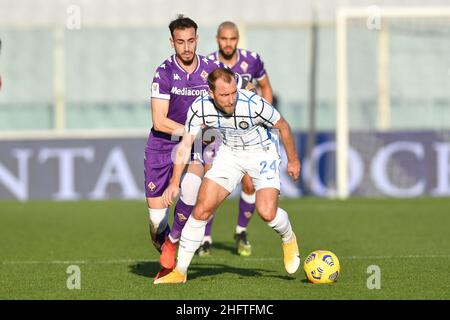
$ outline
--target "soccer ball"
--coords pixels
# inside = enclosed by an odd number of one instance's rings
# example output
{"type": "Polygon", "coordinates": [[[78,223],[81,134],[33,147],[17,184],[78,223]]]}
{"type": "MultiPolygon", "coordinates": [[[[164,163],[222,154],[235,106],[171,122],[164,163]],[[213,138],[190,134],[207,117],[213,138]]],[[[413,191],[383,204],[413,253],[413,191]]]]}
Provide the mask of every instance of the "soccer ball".
{"type": "Polygon", "coordinates": [[[307,277],[310,282],[315,283],[330,283],[335,282],[338,278],[340,271],[340,266],[339,261],[336,255],[330,251],[322,250],[316,250],[308,255],[304,263],[304,270],[307,277]]]}

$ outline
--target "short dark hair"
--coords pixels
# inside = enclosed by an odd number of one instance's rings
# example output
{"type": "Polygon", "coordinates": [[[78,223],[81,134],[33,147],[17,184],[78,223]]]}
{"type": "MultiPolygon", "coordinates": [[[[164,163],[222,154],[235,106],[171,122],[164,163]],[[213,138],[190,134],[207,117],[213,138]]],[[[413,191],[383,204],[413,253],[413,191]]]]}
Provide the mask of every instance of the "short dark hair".
{"type": "Polygon", "coordinates": [[[239,30],[237,26],[234,22],[228,21],[223,21],[218,27],[217,31],[217,35],[218,37],[220,33],[223,28],[231,28],[235,30],[239,37],[239,30]]]}
{"type": "Polygon", "coordinates": [[[171,35],[173,38],[173,34],[176,29],[194,28],[196,33],[198,27],[196,23],[191,19],[187,17],[186,18],[183,14],[179,14],[176,19],[170,22],[169,27],[171,35]]]}
{"type": "Polygon", "coordinates": [[[216,69],[208,75],[207,80],[210,91],[214,91],[216,86],[215,85],[216,81],[220,78],[223,80],[227,83],[231,83],[232,81],[236,81],[234,72],[230,69],[222,67],[216,69]]]}

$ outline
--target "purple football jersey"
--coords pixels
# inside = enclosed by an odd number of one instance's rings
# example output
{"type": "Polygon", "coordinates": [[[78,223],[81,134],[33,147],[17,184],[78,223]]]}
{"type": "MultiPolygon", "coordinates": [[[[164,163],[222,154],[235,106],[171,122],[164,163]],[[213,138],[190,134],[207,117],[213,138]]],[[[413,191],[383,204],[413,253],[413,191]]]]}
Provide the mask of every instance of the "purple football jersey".
{"type": "MultiPolygon", "coordinates": [[[[186,118],[188,109],[197,97],[208,92],[207,75],[220,66],[225,66],[217,60],[212,60],[197,54],[198,65],[195,71],[190,74],[183,70],[176,60],[175,55],[172,55],[159,66],[155,73],[151,89],[151,97],[154,98],[169,100],[169,108],[167,116],[170,119],[184,125],[186,118]]],[[[169,134],[157,131],[153,127],[149,139],[148,147],[157,149],[161,148],[166,149],[170,143],[171,137],[169,134]],[[166,148],[162,147],[164,143],[166,148]]],[[[175,145],[178,142],[174,141],[175,145]]]]}
{"type": "MultiPolygon", "coordinates": [[[[186,120],[188,110],[197,97],[208,91],[207,77],[209,73],[220,67],[224,67],[224,65],[218,61],[212,60],[200,55],[196,55],[198,63],[196,70],[189,74],[183,70],[176,60],[175,55],[172,55],[159,66],[155,73],[151,89],[151,98],[164,99],[169,101],[169,107],[167,117],[172,120],[184,125],[186,120]]],[[[178,144],[178,140],[171,140],[171,135],[152,128],[146,145],[144,162],[145,188],[147,198],[157,197],[161,196],[168,185],[172,175],[173,167],[172,150],[178,144]]],[[[238,85],[242,85],[242,79],[238,78],[238,85]]]]}
{"type": "MultiPolygon", "coordinates": [[[[249,51],[242,49],[237,49],[237,61],[234,66],[231,67],[231,70],[241,75],[245,79],[251,82],[255,79],[259,81],[266,75],[266,71],[264,67],[264,64],[261,58],[257,53],[249,51]]],[[[215,60],[219,60],[219,52],[217,51],[207,56],[209,58],[215,60]]]]}

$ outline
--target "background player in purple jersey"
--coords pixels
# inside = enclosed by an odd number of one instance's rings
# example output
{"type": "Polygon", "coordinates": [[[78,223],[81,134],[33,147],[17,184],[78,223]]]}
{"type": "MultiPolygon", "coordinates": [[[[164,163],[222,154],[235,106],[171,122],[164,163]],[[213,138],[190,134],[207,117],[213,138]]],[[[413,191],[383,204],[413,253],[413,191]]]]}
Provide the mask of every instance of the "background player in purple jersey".
{"type": "MultiPolygon", "coordinates": [[[[272,89],[267,72],[261,59],[257,53],[238,48],[239,36],[238,28],[234,22],[226,21],[219,25],[217,32],[216,39],[218,44],[219,50],[209,55],[211,59],[218,60],[223,63],[236,73],[240,74],[244,79],[250,82],[256,81],[260,91],[260,95],[272,105],[273,99],[273,94],[272,89]]],[[[244,256],[251,256],[251,245],[247,238],[247,227],[255,209],[255,189],[252,180],[249,175],[245,175],[242,180],[242,189],[239,204],[239,211],[235,234],[236,245],[238,254],[244,256]]],[[[211,249],[212,239],[211,234],[213,218],[211,218],[206,227],[202,244],[197,253],[202,256],[211,254],[211,249]]]]}
{"type": "Polygon", "coordinates": [[[272,89],[268,75],[264,67],[264,64],[261,58],[257,53],[238,48],[239,38],[239,31],[237,26],[234,22],[226,21],[219,25],[217,32],[216,39],[218,44],[219,50],[207,56],[211,59],[220,61],[230,68],[233,71],[240,74],[245,79],[251,82],[255,79],[261,91],[260,95],[270,103],[272,103],[273,95],[272,89]]]}

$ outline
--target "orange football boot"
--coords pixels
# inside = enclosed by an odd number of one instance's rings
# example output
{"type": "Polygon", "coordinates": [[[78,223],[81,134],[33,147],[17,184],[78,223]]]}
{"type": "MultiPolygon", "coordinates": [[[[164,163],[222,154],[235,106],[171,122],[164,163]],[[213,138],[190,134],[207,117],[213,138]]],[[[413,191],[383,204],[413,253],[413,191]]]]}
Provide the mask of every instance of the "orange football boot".
{"type": "Polygon", "coordinates": [[[171,242],[169,238],[166,238],[166,239],[162,247],[162,251],[160,257],[160,263],[163,268],[173,270],[175,266],[176,262],[176,253],[178,245],[178,242],[174,243],[171,242]]]}

